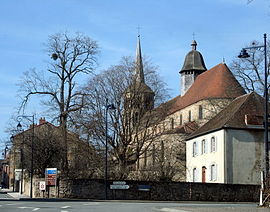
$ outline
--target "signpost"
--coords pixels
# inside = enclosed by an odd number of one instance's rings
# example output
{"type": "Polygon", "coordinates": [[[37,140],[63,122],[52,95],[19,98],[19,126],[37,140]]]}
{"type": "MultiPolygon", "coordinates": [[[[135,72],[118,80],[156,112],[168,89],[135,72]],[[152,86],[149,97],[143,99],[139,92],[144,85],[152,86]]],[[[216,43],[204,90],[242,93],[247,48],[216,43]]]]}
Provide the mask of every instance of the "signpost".
{"type": "Polygon", "coordinates": [[[43,195],[43,199],[44,197],[44,193],[46,190],[46,182],[45,181],[41,181],[39,183],[39,187],[40,191],[42,191],[43,195]]]}
{"type": "Polygon", "coordinates": [[[110,189],[114,190],[118,189],[121,190],[119,189],[124,190],[129,189],[129,185],[127,185],[125,181],[113,181],[113,185],[110,185],[110,189]]]}
{"type": "Polygon", "coordinates": [[[57,183],[57,168],[46,168],[45,173],[45,179],[46,185],[48,188],[48,197],[49,195],[49,190],[50,186],[54,186],[55,188],[55,199],[57,196],[57,187],[56,189],[57,183]]]}
{"type": "Polygon", "coordinates": [[[46,168],[45,177],[46,181],[46,185],[51,186],[56,186],[57,178],[57,168],[46,168]]]}

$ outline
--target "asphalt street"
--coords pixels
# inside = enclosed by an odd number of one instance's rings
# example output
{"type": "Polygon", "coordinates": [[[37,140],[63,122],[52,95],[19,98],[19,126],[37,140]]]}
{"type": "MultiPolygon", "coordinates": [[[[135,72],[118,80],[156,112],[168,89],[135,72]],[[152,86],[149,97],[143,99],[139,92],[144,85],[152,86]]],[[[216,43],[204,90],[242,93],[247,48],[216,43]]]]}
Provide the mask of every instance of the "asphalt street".
{"type": "Polygon", "coordinates": [[[254,203],[237,204],[233,203],[211,203],[187,202],[185,203],[181,202],[177,203],[163,202],[138,202],[108,201],[104,202],[100,201],[58,201],[53,202],[51,201],[5,201],[1,200],[0,203],[0,212],[28,212],[32,211],[45,212],[108,212],[156,212],[198,212],[220,212],[230,211],[237,212],[259,212],[270,211],[269,209],[263,208],[258,208],[256,204],[254,203]]]}

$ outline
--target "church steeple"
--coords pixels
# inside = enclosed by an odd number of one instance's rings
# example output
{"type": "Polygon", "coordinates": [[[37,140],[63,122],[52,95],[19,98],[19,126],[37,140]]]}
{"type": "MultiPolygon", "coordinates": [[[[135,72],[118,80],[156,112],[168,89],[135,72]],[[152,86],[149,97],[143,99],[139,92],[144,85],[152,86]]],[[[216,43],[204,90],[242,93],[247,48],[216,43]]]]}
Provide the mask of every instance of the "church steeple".
{"type": "Polygon", "coordinates": [[[135,81],[138,83],[145,83],[144,76],[143,66],[141,50],[140,39],[140,35],[138,35],[137,45],[136,52],[135,70],[135,81]]]}
{"type": "MultiPolygon", "coordinates": [[[[155,94],[153,91],[145,82],[143,66],[143,62],[142,58],[140,40],[140,36],[138,35],[137,45],[136,50],[136,54],[134,72],[133,78],[131,81],[131,83],[125,92],[125,100],[124,105],[127,116],[129,116],[133,117],[131,119],[133,124],[138,123],[139,121],[147,111],[152,110],[154,107],[154,98],[155,94]]],[[[125,118],[128,119],[127,117],[125,118]]]]}

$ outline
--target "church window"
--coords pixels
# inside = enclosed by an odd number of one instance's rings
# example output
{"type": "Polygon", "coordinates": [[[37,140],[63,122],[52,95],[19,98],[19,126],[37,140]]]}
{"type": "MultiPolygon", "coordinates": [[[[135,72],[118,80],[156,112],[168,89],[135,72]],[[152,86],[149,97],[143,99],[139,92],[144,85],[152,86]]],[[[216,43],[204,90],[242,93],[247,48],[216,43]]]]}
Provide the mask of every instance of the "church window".
{"type": "Polygon", "coordinates": [[[216,152],[216,140],[214,136],[212,136],[211,139],[211,152],[216,152]]]}
{"type": "Polygon", "coordinates": [[[140,168],[140,158],[138,158],[137,163],[137,170],[141,169],[140,168]]]}
{"type": "Polygon", "coordinates": [[[161,144],[161,162],[163,163],[165,161],[164,148],[164,143],[162,139],[161,144]]]}
{"type": "Polygon", "coordinates": [[[193,182],[197,182],[198,180],[198,173],[197,168],[193,168],[193,182]]]}
{"type": "Polygon", "coordinates": [[[199,112],[198,117],[199,119],[203,119],[203,109],[202,105],[199,105],[199,112]]]}
{"type": "Polygon", "coordinates": [[[191,122],[191,111],[189,111],[188,121],[191,122]]]}
{"type": "Polygon", "coordinates": [[[210,180],[213,181],[217,180],[217,168],[216,164],[212,164],[210,167],[210,180]]]}
{"type": "Polygon", "coordinates": [[[181,113],[180,115],[180,125],[184,124],[183,123],[183,118],[181,113]]]}
{"type": "Polygon", "coordinates": [[[146,168],[147,164],[147,151],[145,149],[144,156],[144,168],[146,168]]]}
{"type": "Polygon", "coordinates": [[[152,151],[152,165],[155,166],[156,156],[156,151],[155,144],[153,144],[152,151]]]}
{"type": "Polygon", "coordinates": [[[171,129],[174,129],[174,120],[175,119],[171,118],[171,129]]]}

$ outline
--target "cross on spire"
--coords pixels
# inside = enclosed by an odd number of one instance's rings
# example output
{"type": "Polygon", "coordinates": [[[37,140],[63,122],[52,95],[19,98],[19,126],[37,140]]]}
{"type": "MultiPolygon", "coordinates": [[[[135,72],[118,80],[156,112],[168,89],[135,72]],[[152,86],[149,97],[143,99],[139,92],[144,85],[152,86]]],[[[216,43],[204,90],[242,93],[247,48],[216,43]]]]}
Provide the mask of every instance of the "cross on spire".
{"type": "Polygon", "coordinates": [[[193,31],[192,37],[193,35],[193,40],[195,40],[195,33],[193,31]]]}

